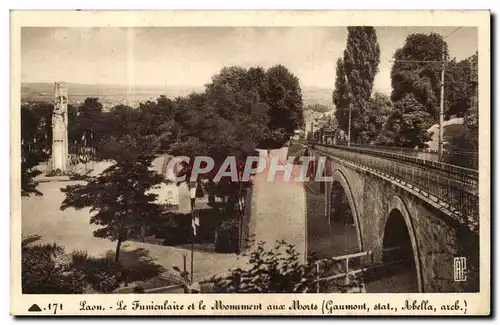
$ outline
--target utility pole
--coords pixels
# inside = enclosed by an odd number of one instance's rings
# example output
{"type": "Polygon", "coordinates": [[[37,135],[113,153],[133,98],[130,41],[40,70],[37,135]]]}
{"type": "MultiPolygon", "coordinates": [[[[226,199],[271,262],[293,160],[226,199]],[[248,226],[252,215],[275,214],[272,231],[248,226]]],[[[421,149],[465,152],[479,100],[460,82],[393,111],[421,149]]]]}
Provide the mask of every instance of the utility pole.
{"type": "Polygon", "coordinates": [[[439,128],[438,151],[438,157],[439,161],[442,161],[443,147],[443,134],[444,112],[444,98],[445,76],[445,67],[446,63],[445,52],[445,44],[443,40],[442,56],[442,60],[441,83],[441,94],[440,103],[439,124],[439,128]]]}
{"type": "Polygon", "coordinates": [[[350,147],[351,137],[351,114],[352,106],[350,102],[349,105],[349,113],[348,130],[348,147],[350,147]]]}

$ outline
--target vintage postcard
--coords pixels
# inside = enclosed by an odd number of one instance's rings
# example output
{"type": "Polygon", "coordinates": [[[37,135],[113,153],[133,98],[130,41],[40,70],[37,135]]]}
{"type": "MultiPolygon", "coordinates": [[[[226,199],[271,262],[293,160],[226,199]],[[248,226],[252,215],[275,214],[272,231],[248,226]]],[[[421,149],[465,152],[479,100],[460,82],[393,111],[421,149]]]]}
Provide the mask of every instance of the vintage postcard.
{"type": "Polygon", "coordinates": [[[490,315],[490,11],[11,11],[11,314],[20,316],[189,315],[223,316],[230,315],[396,316],[439,315],[459,316],[490,315]]]}

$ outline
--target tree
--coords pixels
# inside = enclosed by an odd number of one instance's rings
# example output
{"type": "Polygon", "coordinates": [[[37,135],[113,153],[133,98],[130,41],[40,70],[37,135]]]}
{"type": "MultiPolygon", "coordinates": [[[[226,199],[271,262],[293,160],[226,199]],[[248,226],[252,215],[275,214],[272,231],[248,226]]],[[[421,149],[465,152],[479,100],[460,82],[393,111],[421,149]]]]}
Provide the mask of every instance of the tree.
{"type": "Polygon", "coordinates": [[[380,61],[380,50],[375,30],[373,27],[348,27],[347,45],[342,59],[338,59],[337,63],[336,74],[335,89],[333,93],[333,102],[336,108],[335,115],[339,123],[339,127],[344,130],[347,130],[349,126],[349,109],[351,109],[351,141],[358,142],[362,132],[366,130],[366,126],[362,117],[367,109],[372,91],[375,76],[378,71],[378,65],[380,61]]]}
{"type": "Polygon", "coordinates": [[[454,59],[446,63],[445,76],[445,106],[444,104],[445,119],[449,119],[451,116],[464,117],[471,106],[471,93],[472,91],[470,58],[468,58],[458,62],[454,59]]]}
{"type": "Polygon", "coordinates": [[[84,137],[85,140],[88,144],[92,140],[96,142],[98,141],[106,134],[107,126],[104,122],[102,111],[103,107],[98,98],[92,97],[88,97],[79,107],[77,111],[77,125],[75,126],[76,132],[80,137],[84,137]]]}
{"type": "Polygon", "coordinates": [[[269,122],[266,137],[261,142],[259,147],[264,148],[277,148],[282,146],[296,130],[304,127],[303,104],[301,89],[298,78],[294,75],[283,65],[277,65],[270,68],[266,71],[267,83],[267,89],[265,101],[269,107],[269,122]]]}
{"type": "Polygon", "coordinates": [[[431,139],[430,135],[427,131],[433,120],[432,116],[425,110],[425,106],[418,102],[414,95],[410,93],[403,98],[394,103],[393,113],[389,117],[381,134],[377,139],[377,144],[415,148],[416,147],[425,148],[425,143],[431,139]]]}
{"type": "Polygon", "coordinates": [[[48,158],[47,138],[49,135],[50,123],[46,121],[52,114],[53,107],[51,104],[37,103],[30,104],[21,106],[21,196],[29,196],[30,194],[41,195],[43,194],[37,190],[37,182],[33,179],[42,173],[36,169],[37,165],[48,158]]]}
{"type": "Polygon", "coordinates": [[[451,116],[462,117],[466,116],[471,107],[476,106],[473,99],[478,95],[474,92],[476,91],[477,62],[477,51],[474,55],[458,62],[454,59],[446,63],[445,76],[445,118],[450,118],[451,116]]]}
{"type": "MultiPolygon", "coordinates": [[[[172,125],[173,131],[170,138],[175,140],[167,151],[174,155],[181,155],[189,157],[204,156],[211,157],[215,163],[215,167],[210,173],[199,175],[199,179],[213,180],[218,171],[218,167],[230,156],[236,157],[239,162],[244,161],[246,157],[253,154],[258,144],[265,135],[268,127],[268,105],[260,99],[265,90],[254,85],[263,83],[263,70],[256,68],[246,70],[239,67],[229,67],[221,70],[220,74],[213,76],[212,82],[206,86],[206,91],[202,94],[193,94],[187,97],[176,101],[177,109],[172,125]]],[[[229,197],[227,209],[233,211],[246,185],[240,182],[233,182],[223,179],[219,185],[229,197]]],[[[187,167],[186,178],[190,179],[193,159],[187,167]]]]}
{"type": "Polygon", "coordinates": [[[109,239],[117,242],[115,257],[115,261],[119,263],[120,249],[121,245],[124,241],[143,237],[148,230],[155,227],[160,218],[165,216],[166,210],[164,206],[155,203],[157,195],[147,192],[152,188],[162,182],[163,177],[150,169],[151,163],[154,157],[152,154],[151,139],[147,138],[137,138],[130,135],[119,138],[113,136],[100,142],[101,159],[112,158],[116,163],[105,170],[98,176],[87,178],[86,184],[70,185],[62,189],[66,196],[61,206],[62,211],[68,208],[82,209],[90,207],[90,213],[96,213],[91,216],[90,222],[99,226],[94,232],[94,236],[109,239]]]}
{"type": "Polygon", "coordinates": [[[392,104],[389,97],[381,93],[377,92],[370,98],[363,117],[363,123],[366,129],[361,132],[360,136],[363,143],[374,143],[377,138],[384,127],[392,110],[392,104]]]}
{"type": "Polygon", "coordinates": [[[440,34],[430,33],[432,34],[412,34],[408,36],[403,47],[396,51],[394,57],[395,61],[391,71],[391,81],[393,90],[391,96],[394,106],[393,115],[390,119],[391,123],[386,133],[390,138],[386,142],[413,147],[425,147],[424,142],[431,139],[426,130],[433,124],[438,121],[442,64],[443,48],[447,59],[448,51],[447,45],[440,34]],[[394,123],[402,123],[399,127],[394,123]]]}

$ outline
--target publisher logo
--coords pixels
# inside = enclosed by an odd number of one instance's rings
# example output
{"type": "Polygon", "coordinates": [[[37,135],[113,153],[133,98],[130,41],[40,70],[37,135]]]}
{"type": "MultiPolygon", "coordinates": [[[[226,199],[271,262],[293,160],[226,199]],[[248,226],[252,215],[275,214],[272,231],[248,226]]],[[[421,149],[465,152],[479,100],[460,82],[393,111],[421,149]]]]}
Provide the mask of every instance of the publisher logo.
{"type": "Polygon", "coordinates": [[[464,257],[455,257],[454,260],[454,280],[458,282],[462,282],[467,280],[466,272],[466,258],[464,257]]]}

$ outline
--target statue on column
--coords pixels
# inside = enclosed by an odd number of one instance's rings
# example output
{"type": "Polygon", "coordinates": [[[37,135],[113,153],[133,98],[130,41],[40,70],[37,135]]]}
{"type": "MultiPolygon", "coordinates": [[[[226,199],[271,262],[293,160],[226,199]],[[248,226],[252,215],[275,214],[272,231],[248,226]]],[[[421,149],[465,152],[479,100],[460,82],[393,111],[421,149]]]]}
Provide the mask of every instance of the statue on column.
{"type": "Polygon", "coordinates": [[[52,118],[52,170],[64,173],[67,169],[68,153],[68,134],[67,129],[68,123],[67,116],[68,94],[68,89],[65,83],[55,83],[54,94],[54,108],[52,118]]]}

